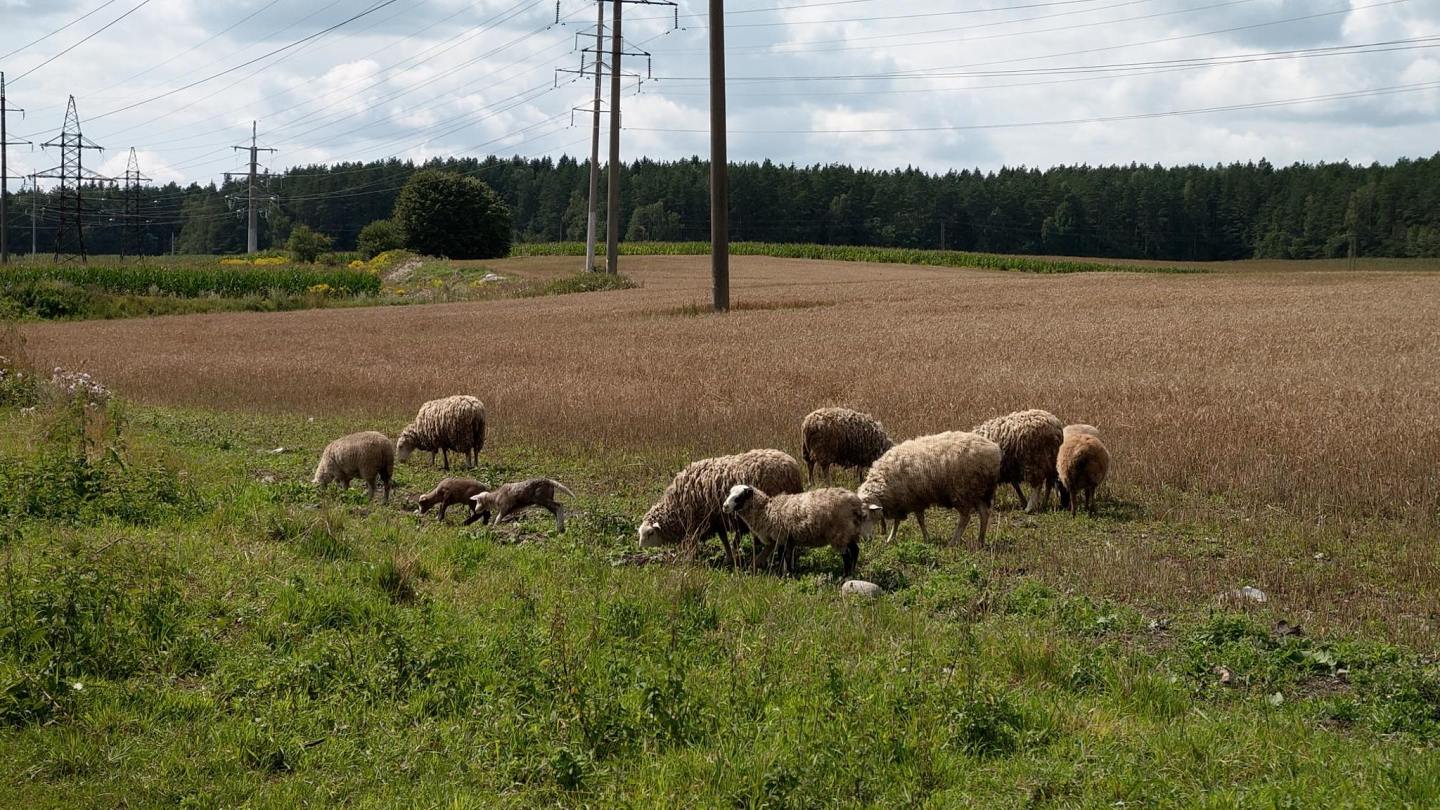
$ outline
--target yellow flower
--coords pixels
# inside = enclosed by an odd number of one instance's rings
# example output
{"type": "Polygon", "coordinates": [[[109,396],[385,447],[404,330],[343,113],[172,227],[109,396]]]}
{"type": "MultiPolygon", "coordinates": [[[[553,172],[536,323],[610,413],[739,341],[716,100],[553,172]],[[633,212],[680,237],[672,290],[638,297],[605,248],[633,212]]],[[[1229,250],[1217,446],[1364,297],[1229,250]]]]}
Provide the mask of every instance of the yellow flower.
{"type": "Polygon", "coordinates": [[[249,260],[241,258],[223,258],[218,262],[222,265],[248,265],[250,264],[249,260]]]}
{"type": "Polygon", "coordinates": [[[359,259],[351,261],[348,265],[349,268],[354,269],[361,269],[367,266],[364,261],[359,259]]]}
{"type": "Polygon", "coordinates": [[[329,295],[334,289],[326,283],[320,283],[308,287],[308,292],[317,295],[329,295]]]}

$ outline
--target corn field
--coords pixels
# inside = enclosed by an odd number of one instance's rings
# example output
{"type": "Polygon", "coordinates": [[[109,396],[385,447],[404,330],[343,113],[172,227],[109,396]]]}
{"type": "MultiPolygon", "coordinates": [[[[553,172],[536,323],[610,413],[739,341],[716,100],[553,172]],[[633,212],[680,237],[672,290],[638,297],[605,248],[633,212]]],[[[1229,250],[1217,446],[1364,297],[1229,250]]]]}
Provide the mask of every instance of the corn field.
{"type": "Polygon", "coordinates": [[[274,291],[300,295],[323,284],[333,294],[351,296],[380,293],[381,279],[375,273],[344,268],[283,266],[222,266],[210,264],[91,264],[84,265],[20,265],[0,271],[0,287],[31,285],[46,282],[61,282],[117,294],[170,296],[192,298],[208,296],[235,297],[266,294],[274,291]]]}
{"type": "MultiPolygon", "coordinates": [[[[902,248],[847,246],[793,243],[733,242],[730,246],[731,254],[783,258],[865,262],[973,268],[1046,274],[1093,272],[1208,273],[1208,268],[1196,266],[1166,266],[1135,263],[1120,264],[1095,261],[1012,255],[902,248]]],[[[710,242],[627,242],[620,245],[620,255],[704,255],[710,253],[710,242]]],[[[583,242],[554,242],[550,243],[517,243],[512,247],[511,257],[552,256],[583,256],[586,249],[583,242]]],[[[605,254],[605,244],[597,245],[599,255],[605,254]]]]}

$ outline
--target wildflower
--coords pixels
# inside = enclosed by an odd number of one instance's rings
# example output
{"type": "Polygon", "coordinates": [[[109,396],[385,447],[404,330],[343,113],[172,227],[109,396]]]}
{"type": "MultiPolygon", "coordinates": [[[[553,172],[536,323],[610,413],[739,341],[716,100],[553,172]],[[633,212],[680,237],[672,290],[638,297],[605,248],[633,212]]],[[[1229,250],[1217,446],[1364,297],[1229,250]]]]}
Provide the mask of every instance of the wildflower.
{"type": "Polygon", "coordinates": [[[84,687],[83,683],[77,681],[72,683],[71,686],[74,691],[83,691],[84,687]]]}

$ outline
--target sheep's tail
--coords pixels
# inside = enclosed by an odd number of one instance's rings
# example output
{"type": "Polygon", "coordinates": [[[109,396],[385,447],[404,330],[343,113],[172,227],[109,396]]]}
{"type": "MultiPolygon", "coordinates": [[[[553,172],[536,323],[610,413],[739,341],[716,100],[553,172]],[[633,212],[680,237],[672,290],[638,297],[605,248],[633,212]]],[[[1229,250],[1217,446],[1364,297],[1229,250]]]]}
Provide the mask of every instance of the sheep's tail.
{"type": "Polygon", "coordinates": [[[553,479],[548,479],[555,487],[571,498],[575,498],[577,497],[574,492],[561,483],[553,479]]]}

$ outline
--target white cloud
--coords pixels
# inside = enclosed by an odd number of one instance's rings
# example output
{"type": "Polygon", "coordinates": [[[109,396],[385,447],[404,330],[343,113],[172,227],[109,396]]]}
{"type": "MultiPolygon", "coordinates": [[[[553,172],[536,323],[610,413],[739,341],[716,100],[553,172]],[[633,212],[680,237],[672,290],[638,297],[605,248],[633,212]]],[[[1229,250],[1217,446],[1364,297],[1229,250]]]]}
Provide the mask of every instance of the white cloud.
{"type": "MultiPolygon", "coordinates": [[[[1127,75],[1045,73],[1051,70],[1371,42],[1440,34],[1440,3],[1349,0],[1350,12],[1334,15],[1348,0],[1247,0],[1196,3],[1096,0],[1060,7],[979,11],[933,0],[896,4],[876,0],[761,13],[731,12],[727,29],[732,159],[804,163],[846,162],[883,168],[914,165],[933,170],[1022,164],[1333,160],[1365,161],[1431,153],[1440,141],[1440,90],[1191,116],[990,129],[989,125],[1134,116],[1161,111],[1223,106],[1440,80],[1440,47],[1127,75]],[[956,67],[992,73],[921,79],[897,76],[956,67]],[[797,135],[776,129],[930,130],[797,135]],[[745,80],[792,76],[829,80],[745,80]]],[[[469,149],[524,154],[588,153],[588,122],[582,113],[571,128],[569,109],[588,103],[589,79],[555,85],[555,68],[578,65],[575,36],[594,20],[590,1],[562,0],[563,25],[554,25],[554,8],[539,4],[507,19],[508,0],[398,4],[325,36],[187,90],[111,114],[288,44],[369,7],[373,0],[308,4],[155,0],[148,7],[11,87],[12,102],[31,111],[10,129],[42,142],[58,130],[67,94],[76,94],[86,135],[110,148],[93,166],[122,171],[128,146],[140,147],[143,170],[157,179],[209,180],[238,165],[230,146],[244,141],[251,118],[260,120],[261,141],[278,148],[271,168],[329,160],[457,155],[469,149]]],[[[708,150],[707,43],[704,16],[683,16],[684,30],[670,31],[666,12],[627,6],[625,30],[632,46],[653,52],[656,80],[625,100],[625,157],[682,158],[708,150]]],[[[32,40],[90,9],[87,3],[4,1],[7,44],[32,40]]],[[[106,10],[6,62],[12,79],[112,18],[106,10]]],[[[58,164],[59,154],[11,150],[16,174],[58,164]]],[[[994,7],[1034,5],[1017,0],[991,0],[994,7]]],[[[703,4],[685,3],[681,14],[703,11],[703,4]]]]}

